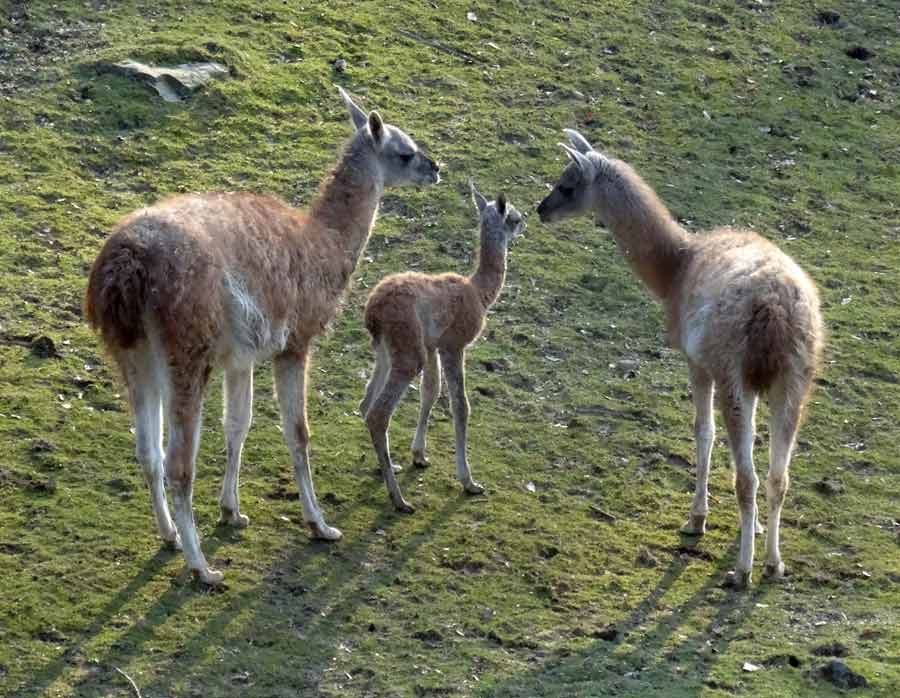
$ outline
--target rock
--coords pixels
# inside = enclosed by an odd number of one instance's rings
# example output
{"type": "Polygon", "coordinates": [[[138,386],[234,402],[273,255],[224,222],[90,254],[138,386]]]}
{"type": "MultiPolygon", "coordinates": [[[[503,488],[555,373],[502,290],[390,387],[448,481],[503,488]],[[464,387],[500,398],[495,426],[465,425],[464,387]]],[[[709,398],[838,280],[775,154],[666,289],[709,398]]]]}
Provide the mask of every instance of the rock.
{"type": "Polygon", "coordinates": [[[613,625],[608,625],[592,632],[592,637],[609,642],[615,641],[618,636],[618,629],[613,625]]]}
{"type": "Polygon", "coordinates": [[[823,478],[822,480],[816,482],[813,486],[815,490],[821,494],[828,496],[833,496],[843,493],[845,489],[843,484],[841,482],[827,478],[823,478]]]}
{"type": "Polygon", "coordinates": [[[865,61],[874,56],[873,52],[865,47],[857,45],[849,48],[845,51],[846,55],[856,60],[865,61]]]}
{"type": "Polygon", "coordinates": [[[647,548],[641,548],[637,554],[636,561],[639,566],[647,568],[653,568],[659,566],[659,561],[647,548]]]}
{"type": "Polygon", "coordinates": [[[849,648],[845,645],[839,642],[833,642],[827,644],[821,645],[813,649],[812,653],[817,656],[824,657],[837,657],[841,658],[849,656],[849,648]]]}
{"type": "Polygon", "coordinates": [[[332,65],[335,71],[341,73],[345,72],[348,65],[346,60],[342,58],[338,58],[333,61],[332,65]]]}
{"type": "Polygon", "coordinates": [[[819,673],[822,678],[830,682],[839,688],[848,689],[866,687],[868,684],[867,680],[861,675],[854,672],[844,663],[836,659],[833,659],[819,669],[819,673]]]}
{"type": "Polygon", "coordinates": [[[52,339],[46,336],[39,336],[32,341],[31,346],[31,352],[33,356],[43,359],[52,358],[59,358],[58,352],[52,339]]]}
{"type": "Polygon", "coordinates": [[[817,20],[820,25],[827,26],[836,26],[840,20],[840,15],[838,12],[831,10],[820,10],[817,15],[817,20]]]}
{"type": "Polygon", "coordinates": [[[111,64],[101,64],[97,67],[102,71],[110,72],[132,78],[148,84],[167,102],[181,102],[202,86],[214,79],[222,79],[230,74],[226,66],[213,62],[182,64],[172,67],[147,65],[133,60],[127,60],[122,62],[111,64]]]}

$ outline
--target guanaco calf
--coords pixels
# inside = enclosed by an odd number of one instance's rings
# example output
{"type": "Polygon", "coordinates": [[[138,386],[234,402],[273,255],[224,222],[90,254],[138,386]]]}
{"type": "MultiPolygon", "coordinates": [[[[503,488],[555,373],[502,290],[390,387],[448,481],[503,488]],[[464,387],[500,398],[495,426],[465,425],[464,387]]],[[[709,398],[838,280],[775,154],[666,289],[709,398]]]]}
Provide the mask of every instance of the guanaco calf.
{"type": "Polygon", "coordinates": [[[456,471],[466,493],[479,494],[485,490],[472,477],[466,451],[469,407],[465,386],[465,350],[483,330],[487,310],[498,298],[505,279],[508,245],[525,227],[524,217],[500,194],[494,202],[488,202],[471,184],[472,195],[480,217],[480,254],[476,271],[469,277],[448,273],[434,276],[417,273],[404,273],[390,276],[381,281],[369,296],[365,311],[365,321],[375,353],[375,367],[359,409],[366,422],[391,500],[399,511],[410,514],[415,510],[404,498],[396,479],[390,454],[388,432],[391,417],[410,383],[424,370],[421,388],[421,404],[417,430],[412,445],[412,463],[421,467],[427,466],[425,438],[430,412],[440,392],[441,365],[448,383],[456,436],[456,471]]]}
{"type": "Polygon", "coordinates": [[[315,495],[309,464],[306,392],[310,345],[332,319],[368,239],[385,187],[409,183],[424,185],[439,182],[438,167],[402,130],[383,122],[377,112],[365,113],[340,89],[356,130],[306,215],[277,199],[246,193],[207,193],[174,197],[124,217],[104,246],[91,271],[85,302],[86,318],[99,332],[124,378],[135,417],[137,454],[149,486],[159,532],[165,542],[183,549],[188,567],[205,583],[219,584],[224,575],[208,566],[201,549],[192,509],[192,492],[205,389],[212,369],[223,367],[227,466],[220,499],[221,523],[242,527],[250,521],[239,511],[238,480],[242,447],[251,422],[253,363],[272,356],[284,433],[292,458],[304,519],[315,537],[338,540],[342,532],[326,524],[315,495]],[[164,486],[164,473],[171,489],[175,518],[170,518],[164,486]],[[163,417],[167,423],[168,443],[163,457],[163,417]]]}
{"type": "Polygon", "coordinates": [[[771,410],[770,433],[770,464],[767,478],[768,520],[766,575],[779,578],[785,574],[779,547],[780,516],[788,485],[788,467],[797,432],[821,356],[824,334],[816,286],[789,256],[752,231],[718,228],[705,235],[691,235],[678,225],[654,192],[628,164],[598,152],[578,132],[566,130],[573,147],[561,143],[571,160],[555,187],[537,208],[542,221],[553,222],[571,216],[592,213],[610,232],[638,276],[661,301],[666,310],[671,341],[687,356],[696,417],[697,481],[690,517],[682,531],[689,534],[704,534],[708,508],[708,473],[715,430],[712,409],[715,388],[728,434],[736,470],[735,484],[741,523],[740,554],[732,580],[739,589],[750,585],[757,523],[757,478],[753,463],[756,405],[759,394],[767,393],[771,410]]]}

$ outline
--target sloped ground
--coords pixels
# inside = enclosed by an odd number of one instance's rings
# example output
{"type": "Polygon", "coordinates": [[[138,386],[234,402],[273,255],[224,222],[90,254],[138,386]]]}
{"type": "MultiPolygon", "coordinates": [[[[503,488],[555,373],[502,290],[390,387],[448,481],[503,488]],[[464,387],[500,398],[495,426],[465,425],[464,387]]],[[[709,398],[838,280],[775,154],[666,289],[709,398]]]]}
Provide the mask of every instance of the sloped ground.
{"type": "MultiPolygon", "coordinates": [[[[0,3],[0,580],[0,696],[133,696],[118,668],[133,677],[145,696],[837,696],[817,670],[835,654],[870,682],[861,695],[893,697],[900,682],[900,465],[898,461],[898,197],[900,54],[895,3],[648,2],[284,3],[272,0],[152,4],[62,1],[0,3]],[[512,252],[509,284],[470,360],[472,466],[488,497],[464,498],[452,477],[452,427],[445,405],[436,410],[431,439],[434,467],[400,478],[418,511],[406,518],[390,510],[356,406],[370,359],[360,316],[366,290],[387,273],[403,269],[466,270],[472,262],[476,221],[465,191],[467,178],[529,210],[561,169],[560,128],[572,125],[643,172],[683,222],[694,230],[727,222],[754,227],[784,246],[820,283],[830,335],[827,359],[794,462],[783,533],[789,580],[739,595],[718,585],[735,558],[736,514],[726,447],[714,451],[711,532],[693,548],[676,533],[689,508],[693,457],[690,402],[683,362],[664,345],[659,311],[627,271],[605,232],[584,221],[543,228],[536,219],[512,252]],[[218,384],[208,399],[195,506],[207,553],[228,575],[224,593],[208,594],[186,578],[180,557],[159,551],[120,387],[80,316],[87,268],[118,216],[169,193],[199,189],[252,189],[307,203],[349,129],[333,81],[409,131],[447,166],[443,186],[390,193],[343,313],[318,350],[311,399],[315,478],[329,520],[346,534],[336,546],[310,542],[304,531],[266,367],[258,371],[255,423],[245,450],[242,502],[253,526],[240,534],[214,528],[223,463],[218,384]],[[160,63],[215,59],[232,73],[183,104],[165,104],[145,87],[97,69],[97,61],[129,58],[160,63]],[[345,74],[330,66],[338,56],[348,61],[345,74]]],[[[413,430],[414,393],[394,422],[394,446],[401,456],[413,430]]],[[[766,427],[761,414],[758,460],[765,467],[766,427]]]]}

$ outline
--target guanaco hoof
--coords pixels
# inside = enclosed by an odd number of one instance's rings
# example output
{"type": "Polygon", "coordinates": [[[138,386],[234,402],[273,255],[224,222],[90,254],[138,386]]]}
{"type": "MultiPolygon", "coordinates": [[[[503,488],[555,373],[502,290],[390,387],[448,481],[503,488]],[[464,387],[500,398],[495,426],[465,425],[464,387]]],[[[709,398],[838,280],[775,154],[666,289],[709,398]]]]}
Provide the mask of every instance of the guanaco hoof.
{"type": "Polygon", "coordinates": [[[406,514],[412,514],[415,512],[415,508],[410,504],[404,500],[399,503],[395,503],[395,507],[398,512],[406,514]]]}
{"type": "Polygon", "coordinates": [[[413,452],[412,457],[412,463],[415,468],[424,469],[430,467],[431,463],[428,459],[423,453],[419,452],[413,452]]]}
{"type": "Polygon", "coordinates": [[[341,531],[324,523],[320,524],[317,522],[306,522],[314,539],[330,541],[336,541],[341,539],[343,535],[341,531]]]}
{"type": "Polygon", "coordinates": [[[199,570],[195,569],[191,572],[200,582],[209,586],[218,586],[222,584],[224,579],[224,574],[220,571],[210,568],[209,568],[199,570]]]}
{"type": "Polygon", "coordinates": [[[176,536],[172,539],[163,539],[163,547],[168,550],[175,551],[182,551],[182,545],[180,537],[176,533],[176,536]]]}
{"type": "Polygon", "coordinates": [[[786,570],[782,561],[774,565],[768,562],[764,567],[763,577],[772,581],[778,581],[783,580],[786,576],[786,570]]]}
{"type": "Polygon", "coordinates": [[[681,527],[680,531],[682,534],[694,536],[701,536],[705,534],[706,530],[706,516],[702,515],[697,515],[691,514],[687,522],[681,527]]]}
{"type": "Polygon", "coordinates": [[[218,521],[218,525],[226,525],[241,529],[245,528],[249,526],[250,520],[248,516],[243,514],[237,513],[229,509],[222,509],[220,513],[220,517],[218,521]]]}
{"type": "Polygon", "coordinates": [[[482,485],[474,481],[464,484],[464,490],[469,494],[474,495],[478,495],[483,494],[485,490],[482,485]]]}
{"type": "Polygon", "coordinates": [[[751,584],[751,571],[729,571],[726,575],[722,587],[740,591],[747,590],[751,584]]]}

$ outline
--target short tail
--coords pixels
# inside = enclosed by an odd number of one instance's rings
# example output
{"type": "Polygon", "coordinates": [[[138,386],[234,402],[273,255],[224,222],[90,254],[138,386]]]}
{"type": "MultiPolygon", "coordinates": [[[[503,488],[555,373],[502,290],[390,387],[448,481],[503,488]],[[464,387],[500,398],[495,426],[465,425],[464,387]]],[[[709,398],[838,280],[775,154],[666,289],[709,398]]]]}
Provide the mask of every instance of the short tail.
{"type": "Polygon", "coordinates": [[[754,302],[751,318],[747,327],[747,352],[743,368],[743,377],[746,385],[756,391],[761,392],[771,387],[775,382],[789,367],[789,363],[793,348],[795,331],[787,310],[782,304],[773,299],[760,299],[754,302]]]}
{"type": "Polygon", "coordinates": [[[84,305],[85,316],[89,324],[101,334],[109,349],[129,349],[146,336],[143,319],[147,303],[149,283],[149,271],[145,263],[143,251],[134,241],[114,236],[108,240],[94,264],[90,274],[84,305]]]}

